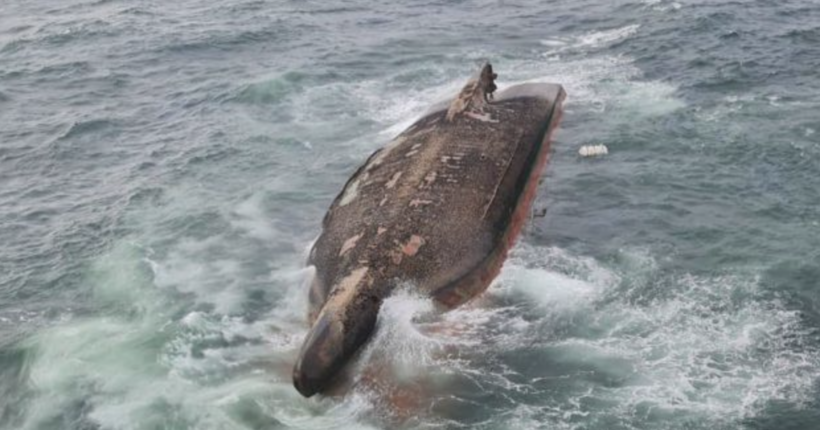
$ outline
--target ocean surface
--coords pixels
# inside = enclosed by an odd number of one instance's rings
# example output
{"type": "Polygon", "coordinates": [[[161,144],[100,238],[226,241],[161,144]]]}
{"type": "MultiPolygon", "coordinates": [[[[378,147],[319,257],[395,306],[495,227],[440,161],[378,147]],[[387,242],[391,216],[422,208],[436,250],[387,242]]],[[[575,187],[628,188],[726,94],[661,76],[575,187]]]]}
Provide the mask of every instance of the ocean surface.
{"type": "Polygon", "coordinates": [[[591,429],[820,430],[820,4],[812,0],[485,1],[238,0],[4,0],[0,5],[0,429],[591,429]],[[402,290],[384,304],[377,334],[357,363],[369,377],[343,396],[304,399],[291,387],[290,372],[306,328],[305,256],[327,207],[355,168],[434,103],[454,94],[485,60],[493,61],[501,86],[530,81],[563,83],[569,95],[549,166],[534,206],[548,212],[528,225],[498,279],[482,298],[453,312],[437,313],[427,299],[402,290]],[[605,157],[579,158],[581,145],[607,145],[605,157]]]}

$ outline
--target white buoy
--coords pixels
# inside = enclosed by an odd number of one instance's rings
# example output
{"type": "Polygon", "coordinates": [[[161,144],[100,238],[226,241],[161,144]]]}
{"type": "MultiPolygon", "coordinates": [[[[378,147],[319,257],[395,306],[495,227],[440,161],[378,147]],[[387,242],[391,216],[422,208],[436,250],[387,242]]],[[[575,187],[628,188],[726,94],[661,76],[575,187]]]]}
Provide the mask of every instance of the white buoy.
{"type": "Polygon", "coordinates": [[[580,148],[578,152],[580,156],[585,157],[602,156],[608,154],[608,148],[602,144],[597,145],[585,145],[580,148]]]}

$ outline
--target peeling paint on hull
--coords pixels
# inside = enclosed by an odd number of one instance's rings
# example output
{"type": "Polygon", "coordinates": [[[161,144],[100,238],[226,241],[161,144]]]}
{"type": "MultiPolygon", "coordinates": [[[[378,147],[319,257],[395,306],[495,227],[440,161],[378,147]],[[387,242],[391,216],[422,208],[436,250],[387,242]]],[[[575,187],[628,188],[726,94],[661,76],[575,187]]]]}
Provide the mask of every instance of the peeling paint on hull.
{"type": "Polygon", "coordinates": [[[432,112],[419,120],[384,148],[376,152],[355,172],[331,206],[323,221],[323,230],[312,251],[310,263],[316,267],[316,278],[311,286],[310,307],[311,323],[337,338],[314,335],[315,326],[297,363],[294,379],[298,389],[306,396],[325,389],[329,381],[305,383],[304,373],[331,374],[301,367],[306,359],[315,366],[338,369],[340,361],[348,361],[370,336],[382,301],[400,284],[410,284],[448,308],[458,306],[484,291],[498,273],[508,252],[525,223],[543,169],[549,157],[551,135],[558,125],[565,93],[558,84],[522,84],[503,91],[491,102],[475,97],[467,104],[464,97],[457,98],[453,105],[432,112]],[[353,277],[363,267],[367,267],[367,276],[353,277]],[[317,349],[316,338],[328,346],[317,349]]]}

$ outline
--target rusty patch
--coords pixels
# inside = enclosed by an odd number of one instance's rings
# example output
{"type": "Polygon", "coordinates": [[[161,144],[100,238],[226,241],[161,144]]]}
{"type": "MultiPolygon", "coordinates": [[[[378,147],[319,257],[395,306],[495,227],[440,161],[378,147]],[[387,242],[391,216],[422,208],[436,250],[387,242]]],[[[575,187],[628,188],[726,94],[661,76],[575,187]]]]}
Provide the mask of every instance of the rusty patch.
{"type": "Polygon", "coordinates": [[[418,252],[419,248],[424,245],[425,241],[421,236],[416,235],[412,235],[407,243],[402,246],[402,253],[408,256],[415,256],[418,252]]]}

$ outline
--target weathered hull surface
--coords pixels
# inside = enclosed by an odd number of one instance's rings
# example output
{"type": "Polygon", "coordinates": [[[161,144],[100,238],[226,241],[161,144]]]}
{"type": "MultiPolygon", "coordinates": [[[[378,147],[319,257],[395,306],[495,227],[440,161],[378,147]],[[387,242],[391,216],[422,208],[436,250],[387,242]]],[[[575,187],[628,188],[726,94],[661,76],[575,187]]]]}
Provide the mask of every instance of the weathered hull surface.
{"type": "Polygon", "coordinates": [[[315,266],[316,274],[309,291],[311,329],[294,372],[294,385],[304,395],[309,396],[325,388],[349,358],[366,342],[373,330],[381,302],[400,284],[410,285],[448,307],[458,306],[486,289],[496,275],[529,213],[540,173],[549,155],[551,134],[560,120],[564,91],[558,84],[522,84],[499,93],[494,100],[453,113],[455,103],[433,110],[398,136],[387,146],[377,151],[358,169],[332,204],[323,222],[323,231],[311,251],[309,263],[315,266]]]}

